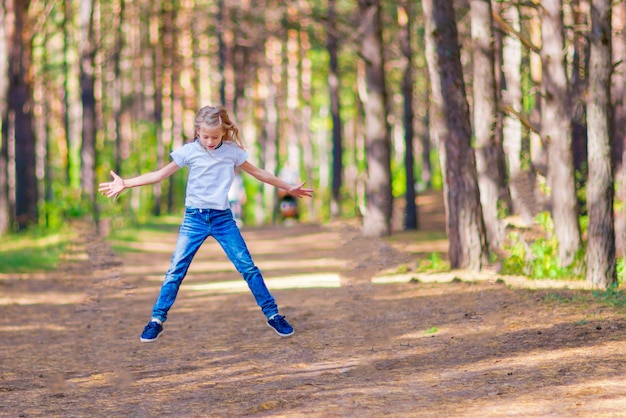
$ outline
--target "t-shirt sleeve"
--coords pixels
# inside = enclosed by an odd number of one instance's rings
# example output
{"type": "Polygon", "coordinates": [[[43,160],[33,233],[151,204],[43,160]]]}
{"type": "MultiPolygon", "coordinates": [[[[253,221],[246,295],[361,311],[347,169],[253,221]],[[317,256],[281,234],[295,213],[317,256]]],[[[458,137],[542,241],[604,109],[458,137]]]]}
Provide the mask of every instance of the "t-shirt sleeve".
{"type": "Polygon", "coordinates": [[[238,166],[239,166],[245,162],[248,158],[248,153],[244,150],[240,148],[237,148],[238,151],[235,158],[235,165],[238,166]]]}
{"type": "Polygon", "coordinates": [[[173,161],[180,167],[184,167],[187,163],[188,150],[188,146],[184,146],[179,148],[171,152],[170,155],[173,161]]]}

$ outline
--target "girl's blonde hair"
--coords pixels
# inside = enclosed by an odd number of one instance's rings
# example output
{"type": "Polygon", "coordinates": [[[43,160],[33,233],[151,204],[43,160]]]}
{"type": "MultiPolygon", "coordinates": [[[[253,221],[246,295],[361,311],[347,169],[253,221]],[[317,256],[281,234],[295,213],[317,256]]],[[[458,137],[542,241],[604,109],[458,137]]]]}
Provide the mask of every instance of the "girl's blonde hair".
{"type": "Polygon", "coordinates": [[[224,140],[233,142],[241,148],[244,149],[243,144],[239,134],[239,130],[235,124],[231,120],[226,109],[222,106],[205,106],[200,109],[196,115],[194,125],[194,137],[197,138],[199,129],[202,124],[205,124],[211,127],[216,127],[221,126],[224,131],[224,140]]]}

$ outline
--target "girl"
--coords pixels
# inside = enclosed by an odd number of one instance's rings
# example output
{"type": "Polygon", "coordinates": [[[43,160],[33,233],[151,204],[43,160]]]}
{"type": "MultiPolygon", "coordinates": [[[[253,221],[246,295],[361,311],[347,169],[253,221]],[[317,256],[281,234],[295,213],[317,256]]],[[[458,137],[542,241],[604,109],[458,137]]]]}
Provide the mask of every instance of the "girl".
{"type": "Polygon", "coordinates": [[[247,283],[259,306],[267,318],[267,324],[283,337],[291,335],[295,332],[284,316],[278,314],[278,309],[274,299],[268,290],[260,271],[253,261],[229,208],[228,193],[237,167],[261,181],[286,191],[294,197],[312,196],[313,189],[303,188],[304,182],[293,186],[247,161],[247,154],[240,139],[238,129],[230,119],[225,108],[206,106],[197,113],[194,126],[194,141],[186,144],[171,153],[172,162],[158,170],[129,179],[123,179],[111,170],[113,181],[100,183],[99,190],[105,197],[115,197],[126,189],[160,182],[185,166],[189,167],[185,201],[186,209],[171,262],[152,312],[152,317],[139,339],[143,342],[154,342],[163,331],[163,325],[193,258],[201,245],[208,236],[214,237],[247,283]]]}

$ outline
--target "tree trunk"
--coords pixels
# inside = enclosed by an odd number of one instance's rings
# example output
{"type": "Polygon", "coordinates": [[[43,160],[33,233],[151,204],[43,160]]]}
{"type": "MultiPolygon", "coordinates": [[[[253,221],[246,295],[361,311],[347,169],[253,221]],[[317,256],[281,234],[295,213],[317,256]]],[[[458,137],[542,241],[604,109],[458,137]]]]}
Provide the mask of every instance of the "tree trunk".
{"type": "Polygon", "coordinates": [[[405,62],[405,67],[403,72],[402,87],[401,85],[404,108],[404,129],[405,135],[404,139],[405,149],[404,165],[406,176],[406,184],[404,230],[416,230],[418,227],[418,215],[416,201],[416,186],[414,166],[414,149],[413,145],[414,137],[414,110],[413,101],[414,81],[413,74],[415,70],[413,63],[413,53],[411,41],[411,36],[413,28],[413,14],[414,10],[412,1],[408,1],[404,6],[400,6],[398,10],[400,29],[399,33],[400,41],[400,45],[405,62]]]}
{"type": "Polygon", "coordinates": [[[125,18],[125,8],[126,0],[119,0],[119,12],[115,18],[115,49],[113,52],[113,65],[114,77],[113,82],[114,86],[113,90],[113,112],[115,136],[115,161],[114,166],[117,173],[121,175],[122,165],[122,122],[121,118],[122,114],[122,99],[123,95],[122,88],[121,65],[121,55],[124,44],[123,29],[122,29],[125,18]]]}
{"type": "Polygon", "coordinates": [[[591,10],[592,26],[590,36],[589,83],[588,122],[588,163],[589,175],[587,185],[587,205],[589,218],[588,241],[586,258],[587,262],[586,279],[595,286],[606,288],[616,283],[615,242],[613,207],[613,190],[614,185],[611,155],[610,114],[611,97],[610,93],[612,64],[611,43],[611,0],[593,0],[591,10]]]}
{"type": "Polygon", "coordinates": [[[332,180],[331,201],[330,208],[332,217],[337,219],[341,214],[341,189],[343,181],[343,165],[342,124],[340,114],[340,99],[339,95],[340,85],[340,78],[338,60],[338,40],[336,24],[336,13],[335,0],[329,0],[328,5],[327,40],[327,48],[329,55],[329,88],[331,109],[332,127],[332,180]]]}
{"type": "MultiPolygon", "coordinates": [[[[571,79],[569,83],[572,109],[570,113],[571,117],[573,162],[575,170],[584,171],[587,158],[587,142],[586,109],[585,96],[588,91],[588,74],[589,45],[587,41],[588,35],[578,30],[574,30],[572,36],[573,50],[571,66],[571,79]]],[[[571,0],[571,15],[565,25],[577,28],[588,27],[586,15],[580,4],[590,0],[571,0]]]]}
{"type": "Polygon", "coordinates": [[[8,232],[10,228],[11,216],[10,218],[11,208],[9,196],[8,173],[8,108],[7,104],[8,100],[8,69],[10,45],[14,28],[12,22],[14,22],[12,7],[10,8],[5,6],[12,6],[12,2],[6,2],[4,7],[0,5],[0,119],[1,123],[0,140],[0,236],[8,232]]]}
{"type": "Polygon", "coordinates": [[[38,223],[38,200],[36,170],[36,145],[33,120],[31,64],[32,60],[31,40],[32,32],[29,24],[28,11],[30,1],[24,0],[15,2],[9,1],[13,5],[14,21],[14,30],[11,35],[9,55],[9,93],[8,97],[9,131],[13,132],[15,148],[15,178],[16,186],[15,215],[18,227],[22,229],[38,223]]]}
{"type": "MultiPolygon", "coordinates": [[[[626,124],[626,102],[624,97],[626,91],[626,1],[623,0],[613,6],[612,19],[613,40],[612,45],[612,60],[620,65],[614,67],[612,77],[611,97],[612,103],[612,158],[614,165],[616,188],[616,200],[626,202],[626,146],[626,132],[623,128],[626,124]]],[[[616,249],[623,258],[626,252],[626,210],[622,209],[615,212],[616,218],[615,224],[616,234],[616,249]]]]}
{"type": "Polygon", "coordinates": [[[76,123],[73,123],[72,112],[72,108],[77,101],[71,101],[70,78],[73,73],[70,58],[72,45],[73,23],[72,25],[74,15],[72,4],[72,0],[63,0],[63,10],[64,14],[63,27],[63,38],[64,42],[63,51],[63,89],[64,93],[63,102],[63,119],[65,135],[66,164],[65,168],[66,186],[72,188],[72,168],[74,164],[74,155],[73,153],[75,141],[75,135],[74,137],[76,123]]]}
{"type": "Polygon", "coordinates": [[[365,236],[386,236],[391,234],[392,197],[390,163],[390,135],[387,120],[387,96],[386,92],[381,20],[379,0],[359,0],[359,7],[362,20],[362,28],[361,54],[365,62],[365,71],[367,99],[364,103],[365,111],[365,130],[367,169],[368,173],[366,188],[366,210],[363,221],[363,232],[365,236]]]}
{"type": "Polygon", "coordinates": [[[97,127],[96,120],[95,77],[95,61],[96,49],[94,35],[94,5],[93,0],[81,0],[81,9],[80,13],[81,21],[80,78],[81,100],[83,111],[82,119],[81,168],[81,188],[84,197],[87,201],[91,211],[95,206],[95,143],[97,127]]]}
{"type": "Polygon", "coordinates": [[[542,88],[543,94],[541,131],[544,142],[548,142],[548,184],[551,190],[552,214],[556,236],[559,244],[559,258],[561,267],[571,265],[577,252],[581,247],[581,240],[576,196],[572,149],[572,138],[568,89],[568,83],[563,55],[564,43],[562,13],[562,0],[543,0],[541,11],[542,39],[543,43],[541,52],[543,68],[542,88]]]}
{"type": "Polygon", "coordinates": [[[474,154],[471,144],[471,128],[469,110],[465,92],[453,5],[451,0],[437,0],[434,8],[434,0],[422,0],[426,24],[426,38],[431,50],[437,54],[427,54],[433,97],[433,103],[446,122],[440,125],[441,130],[438,134],[443,158],[447,226],[449,243],[450,268],[468,268],[480,270],[488,255],[484,223],[481,208],[474,154]]]}
{"type": "MultiPolygon", "coordinates": [[[[528,225],[532,224],[535,211],[534,202],[534,188],[523,188],[521,179],[526,178],[522,168],[522,153],[523,133],[521,120],[512,114],[522,114],[522,82],[521,78],[522,52],[522,41],[514,36],[504,33],[502,43],[502,73],[503,79],[501,85],[502,108],[510,110],[505,112],[502,119],[503,127],[503,145],[506,157],[510,181],[509,187],[511,196],[513,209],[515,213],[520,215],[523,221],[528,225]]],[[[520,13],[518,5],[510,5],[501,10],[502,17],[512,29],[519,32],[521,28],[520,13]]]]}
{"type": "Polygon", "coordinates": [[[503,235],[498,217],[498,202],[500,186],[504,174],[498,170],[501,166],[502,148],[496,143],[495,134],[497,119],[497,105],[494,63],[495,59],[494,44],[494,38],[492,28],[492,9],[490,0],[471,0],[471,20],[473,71],[473,115],[476,152],[476,163],[481,202],[488,241],[492,249],[500,246],[503,235]]]}
{"type": "MultiPolygon", "coordinates": [[[[626,174],[625,170],[626,164],[626,132],[623,128],[626,124],[626,15],[626,0],[621,0],[619,3],[613,6],[612,19],[612,28],[613,32],[612,39],[612,60],[620,64],[615,66],[612,76],[612,92],[611,96],[612,104],[612,128],[613,160],[616,164],[616,177],[626,184],[626,174]]],[[[618,190],[625,194],[622,200],[626,200],[626,187],[619,187],[618,190]]]]}

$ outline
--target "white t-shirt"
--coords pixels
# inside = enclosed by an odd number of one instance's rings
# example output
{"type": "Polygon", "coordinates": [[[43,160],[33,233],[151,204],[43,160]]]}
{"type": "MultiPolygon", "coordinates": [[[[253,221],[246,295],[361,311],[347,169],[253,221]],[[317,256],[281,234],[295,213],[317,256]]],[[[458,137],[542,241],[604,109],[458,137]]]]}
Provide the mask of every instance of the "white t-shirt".
{"type": "Polygon", "coordinates": [[[244,163],[248,158],[247,152],[240,148],[235,144],[229,141],[223,141],[220,147],[212,151],[204,149],[197,140],[186,144],[171,153],[172,160],[180,167],[188,166],[189,170],[186,191],[185,206],[200,209],[213,209],[224,210],[229,208],[228,193],[234,178],[234,168],[244,163]]]}

